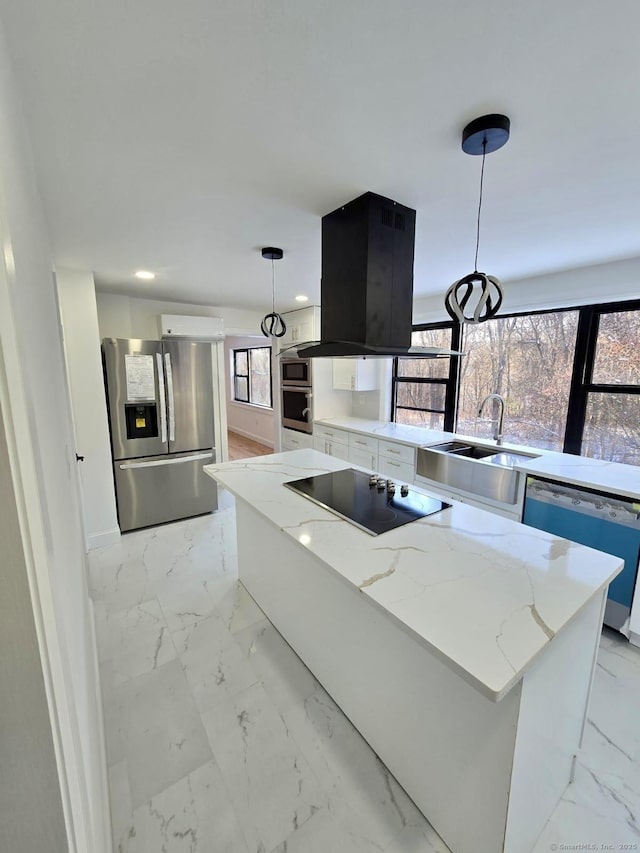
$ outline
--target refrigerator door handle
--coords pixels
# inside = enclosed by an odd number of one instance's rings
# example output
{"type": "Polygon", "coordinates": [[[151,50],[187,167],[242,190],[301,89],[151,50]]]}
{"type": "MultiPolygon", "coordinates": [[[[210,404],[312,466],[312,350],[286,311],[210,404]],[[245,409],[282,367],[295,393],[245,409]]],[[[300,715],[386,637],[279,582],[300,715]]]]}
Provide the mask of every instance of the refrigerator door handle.
{"type": "Polygon", "coordinates": [[[212,451],[178,458],[172,458],[149,461],[143,461],[120,464],[119,469],[124,470],[154,467],[179,464],[201,460],[212,459],[214,455],[212,451]]]}
{"type": "Polygon", "coordinates": [[[165,361],[168,399],[169,442],[175,442],[175,414],[174,395],[171,360],[169,353],[165,353],[164,357],[165,361]]]}
{"type": "Polygon", "coordinates": [[[160,425],[161,431],[161,441],[166,444],[167,438],[166,407],[165,393],[164,376],[162,358],[161,353],[156,353],[158,376],[159,400],[160,425]]]}

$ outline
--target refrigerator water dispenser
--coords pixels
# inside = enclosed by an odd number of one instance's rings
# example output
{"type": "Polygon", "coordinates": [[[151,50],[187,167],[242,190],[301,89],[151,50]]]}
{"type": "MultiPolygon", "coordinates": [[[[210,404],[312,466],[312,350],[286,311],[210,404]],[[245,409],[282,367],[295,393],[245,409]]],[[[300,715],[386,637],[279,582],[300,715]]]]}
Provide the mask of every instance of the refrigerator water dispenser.
{"type": "Polygon", "coordinates": [[[125,405],[126,434],[128,439],[158,437],[158,426],[157,409],[155,403],[147,404],[129,404],[125,405]]]}

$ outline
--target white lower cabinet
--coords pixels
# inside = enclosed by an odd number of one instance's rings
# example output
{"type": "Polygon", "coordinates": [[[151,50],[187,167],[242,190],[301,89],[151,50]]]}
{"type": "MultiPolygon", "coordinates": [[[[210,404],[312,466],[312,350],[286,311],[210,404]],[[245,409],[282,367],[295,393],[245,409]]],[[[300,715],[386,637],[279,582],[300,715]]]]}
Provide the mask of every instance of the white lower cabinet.
{"type": "Polygon", "coordinates": [[[313,448],[313,438],[311,434],[304,433],[293,430],[283,428],[281,431],[281,446],[283,451],[302,449],[309,449],[313,448]]]}
{"type": "Polygon", "coordinates": [[[313,436],[313,449],[341,459],[345,461],[349,461],[349,449],[348,444],[339,442],[334,439],[319,435],[313,436]]]}
{"type": "MultiPolygon", "coordinates": [[[[314,422],[313,430],[314,442],[317,437],[345,445],[349,445],[349,432],[346,430],[328,426],[318,422],[314,422]]],[[[314,448],[320,450],[322,448],[314,448]]]]}
{"type": "Polygon", "coordinates": [[[379,456],[378,461],[378,469],[380,473],[399,482],[409,484],[413,484],[415,477],[415,470],[414,466],[406,462],[401,462],[385,457],[379,456]]]}
{"type": "Polygon", "coordinates": [[[407,484],[413,484],[415,479],[415,459],[416,451],[414,447],[380,439],[379,444],[379,453],[378,466],[381,473],[407,484]]]}
{"type": "Polygon", "coordinates": [[[378,460],[378,440],[373,437],[353,432],[350,432],[348,437],[349,447],[349,461],[373,472],[377,472],[378,460]]]}
{"type": "Polygon", "coordinates": [[[350,447],[349,448],[348,458],[351,463],[357,465],[370,471],[371,473],[378,472],[378,459],[377,454],[372,454],[369,450],[350,447]]]}

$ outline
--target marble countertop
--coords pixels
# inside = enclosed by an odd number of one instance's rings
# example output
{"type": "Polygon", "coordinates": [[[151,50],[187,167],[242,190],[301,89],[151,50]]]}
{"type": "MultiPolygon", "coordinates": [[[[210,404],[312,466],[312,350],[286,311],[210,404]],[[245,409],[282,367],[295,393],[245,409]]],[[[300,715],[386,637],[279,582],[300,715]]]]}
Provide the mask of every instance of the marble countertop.
{"type": "MultiPolygon", "coordinates": [[[[501,447],[518,452],[536,454],[537,458],[526,459],[515,468],[519,470],[580,487],[584,486],[640,500],[640,468],[633,466],[553,451],[505,443],[501,447]]],[[[417,447],[457,439],[470,441],[488,446],[495,444],[491,440],[393,423],[349,417],[320,419],[320,423],[417,447]]]]}
{"type": "Polygon", "coordinates": [[[204,470],[224,487],[251,506],[300,547],[306,549],[346,583],[355,588],[493,702],[502,699],[558,633],[621,570],[622,560],[460,503],[375,538],[283,486],[283,482],[352,466],[342,460],[311,450],[299,450],[245,460],[205,466],[204,470]]]}

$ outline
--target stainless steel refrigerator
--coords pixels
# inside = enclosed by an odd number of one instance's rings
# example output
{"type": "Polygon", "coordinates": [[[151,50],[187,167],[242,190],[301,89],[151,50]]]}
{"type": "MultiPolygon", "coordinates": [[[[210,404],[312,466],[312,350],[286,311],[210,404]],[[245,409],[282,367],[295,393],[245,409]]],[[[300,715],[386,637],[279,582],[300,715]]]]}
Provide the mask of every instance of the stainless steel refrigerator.
{"type": "Polygon", "coordinates": [[[215,461],[214,423],[211,348],[210,344],[185,341],[154,341],[106,338],[102,345],[119,524],[122,532],[209,512],[217,509],[217,492],[215,482],[203,472],[203,466],[215,461]]]}

